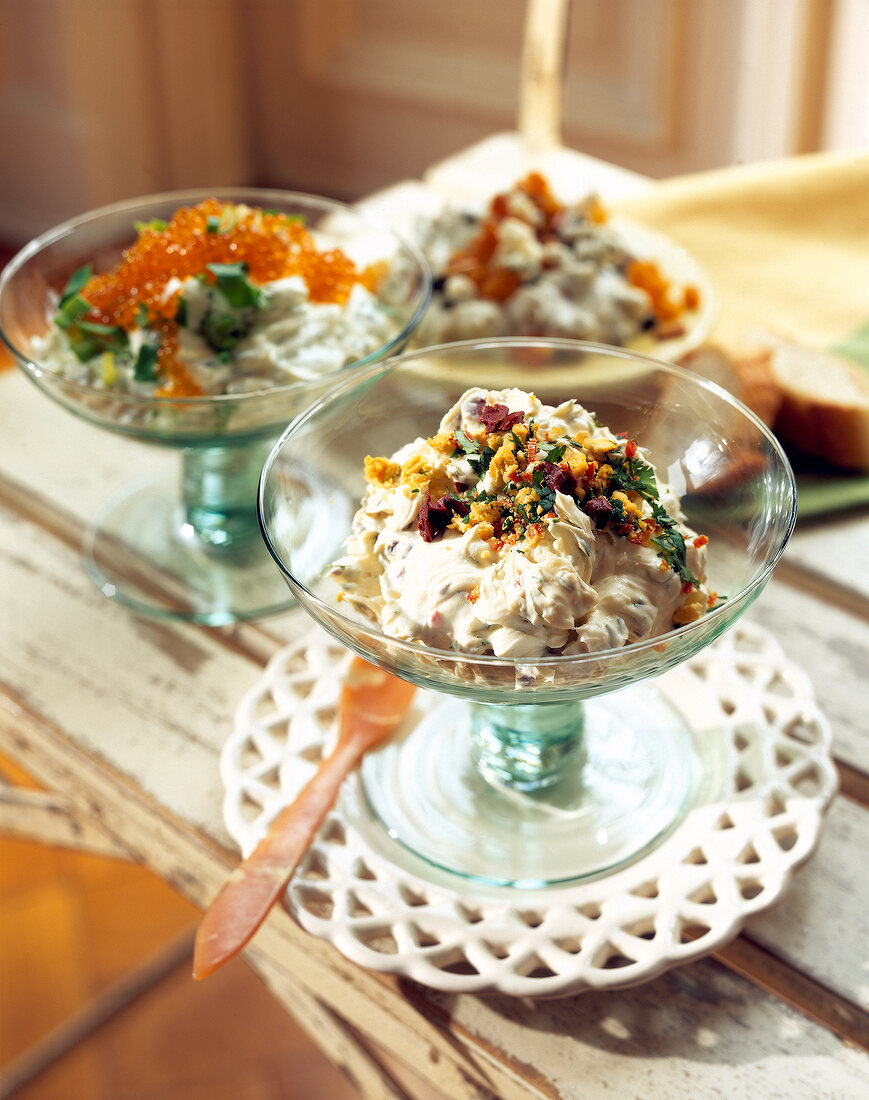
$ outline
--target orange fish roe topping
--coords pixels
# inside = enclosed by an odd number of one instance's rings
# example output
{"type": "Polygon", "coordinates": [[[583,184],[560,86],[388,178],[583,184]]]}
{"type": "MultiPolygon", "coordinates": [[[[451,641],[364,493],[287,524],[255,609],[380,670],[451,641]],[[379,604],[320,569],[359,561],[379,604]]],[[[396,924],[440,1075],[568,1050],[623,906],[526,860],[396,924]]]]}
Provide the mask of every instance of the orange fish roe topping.
{"type": "Polygon", "coordinates": [[[383,274],[382,264],[360,272],[350,258],[339,249],[321,251],[303,221],[277,212],[226,204],[211,198],[191,207],[179,208],[167,225],[141,226],[137,241],[124,252],[122,261],[111,271],[91,277],[80,292],[91,308],[85,319],[92,322],[122,327],[129,332],[141,326],[143,306],[147,313],[149,326],[160,332],[159,367],[167,383],[157,392],[165,396],[191,396],[202,392],[176,360],[178,292],[166,296],[167,284],[173,279],[183,280],[200,274],[215,282],[207,265],[245,263],[249,280],[258,285],[295,275],[304,278],[312,301],[343,304],[357,282],[372,290],[383,274]]]}

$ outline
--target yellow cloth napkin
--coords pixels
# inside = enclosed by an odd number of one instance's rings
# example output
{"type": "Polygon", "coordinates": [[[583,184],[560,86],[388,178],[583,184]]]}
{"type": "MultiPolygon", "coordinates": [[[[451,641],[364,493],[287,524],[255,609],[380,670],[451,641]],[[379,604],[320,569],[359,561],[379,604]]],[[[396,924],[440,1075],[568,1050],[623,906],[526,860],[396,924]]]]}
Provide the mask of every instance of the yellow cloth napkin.
{"type": "MultiPolygon", "coordinates": [[[[684,246],[705,269],[719,297],[719,314],[710,338],[737,347],[751,332],[766,331],[812,348],[836,350],[849,356],[869,373],[869,153],[837,153],[809,155],[730,168],[661,181],[644,195],[620,202],[614,207],[625,216],[649,224],[684,246]]],[[[832,470],[824,479],[808,473],[799,475],[801,516],[869,503],[869,478],[859,476],[836,477],[832,470]]]]}
{"type": "Polygon", "coordinates": [[[667,180],[655,185],[646,195],[618,203],[619,212],[660,229],[688,249],[706,270],[719,295],[720,312],[714,336],[737,342],[748,330],[769,329],[810,347],[831,348],[850,340],[869,323],[869,153],[823,153],[735,167],[667,180]]]}

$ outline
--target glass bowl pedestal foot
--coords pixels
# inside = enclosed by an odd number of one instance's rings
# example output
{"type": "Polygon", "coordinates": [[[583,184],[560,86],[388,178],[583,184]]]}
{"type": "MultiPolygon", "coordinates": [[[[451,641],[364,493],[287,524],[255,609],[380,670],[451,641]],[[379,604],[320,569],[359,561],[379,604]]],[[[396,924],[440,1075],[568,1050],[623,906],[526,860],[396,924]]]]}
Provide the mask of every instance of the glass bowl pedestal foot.
{"type": "Polygon", "coordinates": [[[154,616],[220,625],[275,613],[294,605],[293,597],[276,571],[261,539],[256,514],[256,487],[262,465],[271,445],[271,439],[240,445],[195,447],[181,451],[180,485],[159,475],[121,490],[99,509],[86,530],[83,548],[86,570],[103,593],[138,612],[154,616]]]}
{"type": "Polygon", "coordinates": [[[690,805],[704,773],[688,722],[671,702],[649,682],[583,702],[511,705],[471,704],[434,695],[423,719],[403,737],[368,755],[362,764],[363,788],[371,809],[393,839],[434,866],[481,883],[532,889],[577,881],[613,871],[639,857],[679,821],[690,805]]]}

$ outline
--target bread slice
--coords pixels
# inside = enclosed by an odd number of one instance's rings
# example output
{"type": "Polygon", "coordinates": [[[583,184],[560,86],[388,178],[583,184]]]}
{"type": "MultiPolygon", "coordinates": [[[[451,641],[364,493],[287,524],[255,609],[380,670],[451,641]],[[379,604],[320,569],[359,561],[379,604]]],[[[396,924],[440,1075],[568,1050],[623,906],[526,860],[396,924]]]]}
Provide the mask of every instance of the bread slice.
{"type": "Polygon", "coordinates": [[[721,386],[735,396],[769,426],[773,425],[779,412],[783,396],[782,389],[771,367],[772,351],[767,348],[754,348],[737,352],[729,351],[716,344],[706,343],[686,354],[677,362],[684,367],[721,386]]]}
{"type": "Polygon", "coordinates": [[[771,352],[770,366],[782,393],[782,400],[773,426],[781,440],[809,454],[818,456],[839,467],[852,470],[869,470],[869,374],[848,358],[835,353],[808,348],[772,337],[766,342],[771,352]]]}

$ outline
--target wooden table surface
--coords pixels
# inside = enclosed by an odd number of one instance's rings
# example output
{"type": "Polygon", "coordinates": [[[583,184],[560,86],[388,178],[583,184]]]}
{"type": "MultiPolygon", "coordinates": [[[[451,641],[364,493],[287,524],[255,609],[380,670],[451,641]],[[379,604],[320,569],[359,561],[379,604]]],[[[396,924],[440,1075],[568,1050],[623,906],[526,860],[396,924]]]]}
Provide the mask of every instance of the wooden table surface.
{"type": "MultiPolygon", "coordinates": [[[[533,1098],[780,1096],[845,1098],[869,1096],[869,879],[869,511],[800,523],[776,575],[747,617],[773,633],[788,656],[804,669],[833,728],[842,787],[829,812],[818,850],[778,906],[758,917],[726,949],[628,991],[585,994],[549,1001],[444,994],[360,969],[276,909],[257,937],[247,959],[332,1058],[349,1067],[363,1095],[372,1097],[533,1098]]],[[[0,800],[0,827],[104,851],[124,851],[151,868],[197,905],[206,906],[238,859],[222,822],[218,757],[242,695],[258,680],[269,657],[308,624],[299,610],[256,623],[220,629],[142,619],[102,595],[83,571],[80,548],[84,524],[109,493],[150,472],[176,478],[176,456],[98,431],[53,404],[17,370],[0,373],[0,751],[17,761],[53,794],[48,802],[7,789],[0,800]]]]}

